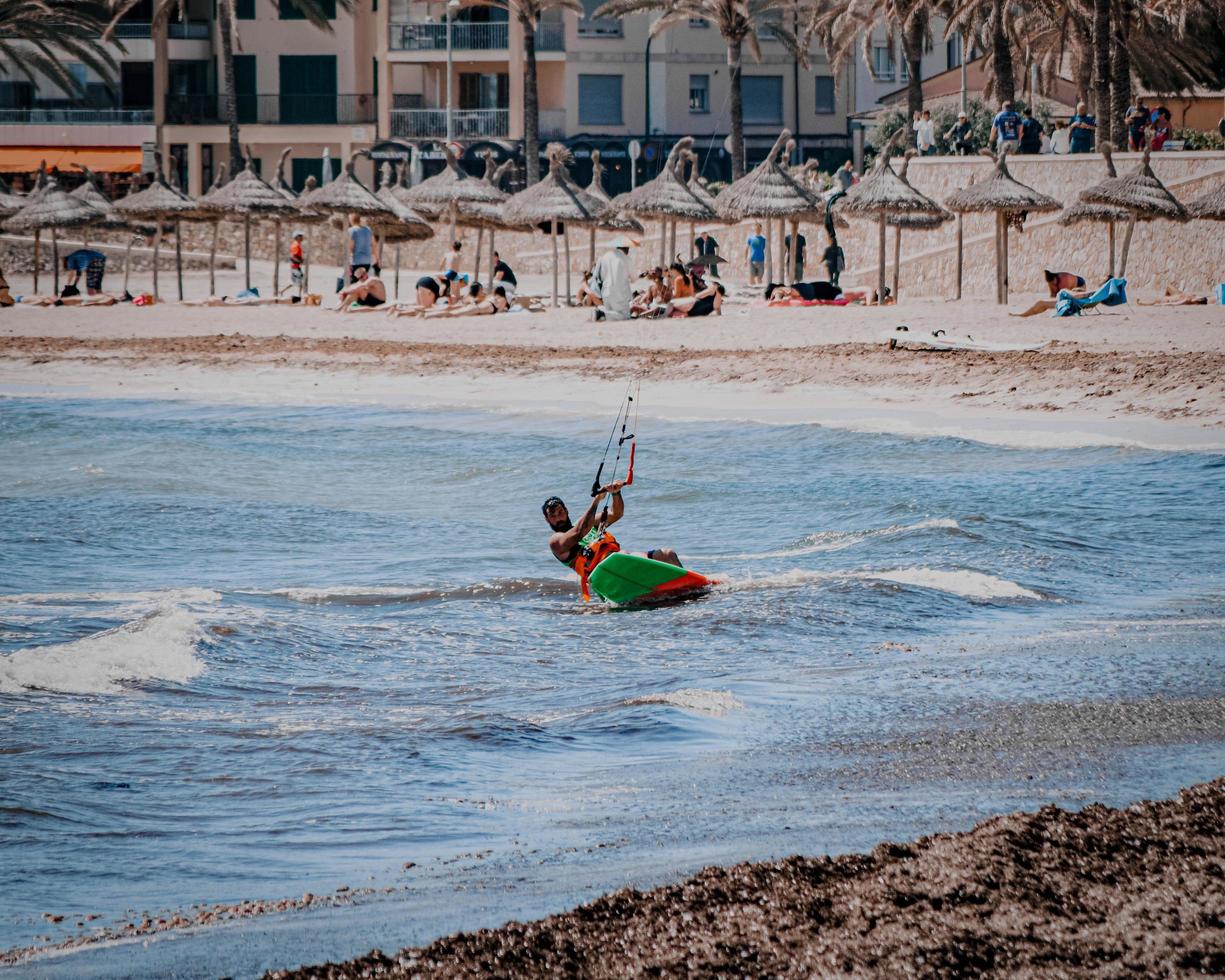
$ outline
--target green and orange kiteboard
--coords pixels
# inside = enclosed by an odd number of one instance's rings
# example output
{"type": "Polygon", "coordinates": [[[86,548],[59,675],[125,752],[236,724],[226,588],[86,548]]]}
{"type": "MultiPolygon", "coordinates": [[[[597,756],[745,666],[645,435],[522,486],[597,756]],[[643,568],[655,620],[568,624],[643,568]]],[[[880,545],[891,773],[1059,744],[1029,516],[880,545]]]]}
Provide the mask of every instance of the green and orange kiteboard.
{"type": "Polygon", "coordinates": [[[645,603],[690,596],[703,592],[719,583],[697,572],[641,556],[617,552],[602,559],[590,573],[588,580],[591,590],[607,601],[616,604],[645,603]]]}

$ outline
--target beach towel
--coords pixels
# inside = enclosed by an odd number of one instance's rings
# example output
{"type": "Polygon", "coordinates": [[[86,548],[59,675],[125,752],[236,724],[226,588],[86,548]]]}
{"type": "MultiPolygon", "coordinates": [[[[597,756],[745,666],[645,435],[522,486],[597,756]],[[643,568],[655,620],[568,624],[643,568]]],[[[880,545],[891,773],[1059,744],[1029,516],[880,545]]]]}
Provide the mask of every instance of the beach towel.
{"type": "Polygon", "coordinates": [[[1113,278],[1108,280],[1091,295],[1084,298],[1076,298],[1066,290],[1061,290],[1057,296],[1055,309],[1051,315],[1059,317],[1079,315],[1084,311],[1100,306],[1113,306],[1126,304],[1126,279],[1113,278]]]}

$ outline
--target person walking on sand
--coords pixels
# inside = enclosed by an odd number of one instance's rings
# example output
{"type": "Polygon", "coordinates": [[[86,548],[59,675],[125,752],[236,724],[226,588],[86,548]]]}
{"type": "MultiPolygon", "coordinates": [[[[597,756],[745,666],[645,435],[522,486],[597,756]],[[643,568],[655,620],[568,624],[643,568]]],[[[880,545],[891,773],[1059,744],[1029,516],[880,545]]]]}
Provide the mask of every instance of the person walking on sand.
{"type": "Polygon", "coordinates": [[[379,257],[376,251],[376,244],[373,231],[362,223],[362,217],[354,212],[350,217],[349,240],[349,260],[348,279],[351,284],[359,281],[358,270],[378,272],[379,257]]]}
{"type": "Polygon", "coordinates": [[[750,285],[759,285],[763,280],[765,263],[766,239],[762,232],[762,224],[759,222],[754,225],[754,232],[747,240],[745,253],[748,264],[750,285]]]}
{"type": "Polygon", "coordinates": [[[302,297],[305,283],[304,268],[305,259],[303,242],[305,237],[304,232],[298,230],[293,232],[289,253],[290,282],[279,291],[278,296],[283,294],[290,289],[296,286],[298,298],[302,297]]]}
{"type": "Polygon", "coordinates": [[[602,305],[594,310],[594,317],[597,321],[630,319],[633,297],[632,284],[633,278],[628,256],[631,242],[623,237],[617,237],[607,252],[599,259],[593,271],[589,287],[600,299],[602,305]]]}

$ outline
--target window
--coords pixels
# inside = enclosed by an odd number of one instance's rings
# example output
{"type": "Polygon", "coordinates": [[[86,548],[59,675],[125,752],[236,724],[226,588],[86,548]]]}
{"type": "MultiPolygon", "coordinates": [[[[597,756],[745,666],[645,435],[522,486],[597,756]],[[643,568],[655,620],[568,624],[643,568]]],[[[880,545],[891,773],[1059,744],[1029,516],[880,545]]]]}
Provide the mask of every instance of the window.
{"type": "MultiPolygon", "coordinates": [[[[294,0],[279,0],[279,20],[305,20],[305,15],[294,0]]],[[[323,14],[329,20],[336,19],[336,0],[317,0],[319,6],[323,8],[323,14]]]]}
{"type": "Polygon", "coordinates": [[[507,109],[509,105],[509,75],[504,73],[491,74],[473,73],[459,73],[459,108],[466,110],[483,109],[507,109]]]}
{"type": "Polygon", "coordinates": [[[595,125],[621,125],[623,121],[622,116],[622,76],[609,74],[592,75],[579,74],[579,123],[595,125]]]}
{"type": "Polygon", "coordinates": [[[697,17],[690,17],[688,21],[688,27],[692,29],[704,29],[709,27],[709,22],[703,18],[697,17]]]}
{"type": "Polygon", "coordinates": [[[279,55],[280,93],[279,98],[280,124],[333,124],[337,122],[337,59],[335,55],[279,55]]]}
{"type": "Polygon", "coordinates": [[[741,86],[743,109],[743,121],[747,124],[773,124],[782,122],[782,101],[783,79],[781,75],[741,75],[741,86]]]}
{"type": "Polygon", "coordinates": [[[878,45],[873,47],[872,73],[879,80],[890,81],[894,79],[895,72],[894,59],[892,49],[885,45],[878,45]]]}
{"type": "Polygon", "coordinates": [[[689,113],[694,114],[709,113],[709,75],[689,75],[689,113]]]}
{"type": "Polygon", "coordinates": [[[621,20],[614,18],[595,19],[592,15],[606,0],[582,0],[584,14],[578,22],[578,35],[586,37],[621,37],[623,33],[621,20]]]}
{"type": "Polygon", "coordinates": [[[64,66],[68,73],[72,78],[74,83],[75,95],[79,97],[84,95],[87,85],[87,68],[83,63],[77,62],[68,62],[64,66]]]}
{"type": "Polygon", "coordinates": [[[815,102],[814,109],[816,114],[832,114],[836,112],[836,98],[834,77],[830,76],[815,76],[815,102]]]}
{"type": "Polygon", "coordinates": [[[235,10],[237,19],[246,20],[252,20],[256,19],[255,4],[255,0],[235,0],[235,10]]]}
{"type": "Polygon", "coordinates": [[[946,40],[946,48],[947,68],[950,69],[960,66],[962,62],[961,51],[961,37],[956,35],[946,40]]]}

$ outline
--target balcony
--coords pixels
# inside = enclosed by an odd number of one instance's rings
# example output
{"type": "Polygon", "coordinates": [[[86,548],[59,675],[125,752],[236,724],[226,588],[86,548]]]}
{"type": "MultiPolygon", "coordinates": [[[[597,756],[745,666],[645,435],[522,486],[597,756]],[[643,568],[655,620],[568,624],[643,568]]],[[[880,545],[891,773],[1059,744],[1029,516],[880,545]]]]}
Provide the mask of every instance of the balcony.
{"type": "MultiPolygon", "coordinates": [[[[452,111],[453,135],[458,139],[495,138],[508,136],[509,130],[509,109],[466,109],[452,111]]],[[[393,138],[445,138],[447,133],[446,110],[438,108],[422,108],[418,109],[393,109],[391,113],[391,134],[393,138]]]]}
{"type": "MultiPolygon", "coordinates": [[[[210,23],[206,21],[170,21],[167,31],[169,39],[178,40],[208,40],[210,36],[210,23]]],[[[116,24],[114,35],[118,40],[148,39],[152,37],[151,23],[144,21],[125,21],[116,24]]]]}
{"type": "MultiPolygon", "coordinates": [[[[445,51],[447,46],[446,22],[421,21],[406,23],[394,23],[390,25],[389,46],[391,50],[426,51],[445,51]]],[[[504,50],[508,48],[508,22],[477,23],[453,22],[451,26],[452,36],[452,49],[457,50],[504,50]]]]}
{"type": "MultiPolygon", "coordinates": [[[[235,98],[239,125],[338,125],[373,123],[376,119],[376,98],[371,94],[277,94],[240,94],[235,98]]],[[[166,102],[166,122],[177,125],[216,125],[224,123],[221,113],[221,97],[215,94],[199,95],[168,95],[166,102]]]]}
{"type": "Polygon", "coordinates": [[[561,22],[542,22],[537,26],[535,35],[536,39],[536,48],[538,52],[559,52],[565,50],[565,25],[561,22]]]}
{"type": "Polygon", "coordinates": [[[23,109],[0,109],[0,124],[45,125],[153,125],[153,109],[79,108],[27,108],[23,109]]]}

